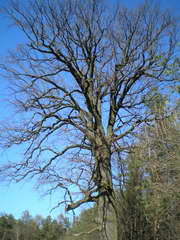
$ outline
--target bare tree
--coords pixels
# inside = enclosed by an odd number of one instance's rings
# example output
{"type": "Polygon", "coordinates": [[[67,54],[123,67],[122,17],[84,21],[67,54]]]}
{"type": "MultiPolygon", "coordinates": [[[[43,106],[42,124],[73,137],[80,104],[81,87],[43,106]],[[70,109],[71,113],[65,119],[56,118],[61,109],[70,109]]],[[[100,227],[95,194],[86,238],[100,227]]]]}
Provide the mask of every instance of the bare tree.
{"type": "Polygon", "coordinates": [[[32,0],[25,2],[13,0],[5,11],[12,21],[26,35],[26,42],[10,53],[6,63],[1,64],[1,68],[7,73],[7,77],[13,90],[14,101],[12,105],[18,109],[16,120],[1,127],[1,145],[9,148],[14,145],[22,145],[26,148],[22,161],[10,162],[0,168],[1,174],[4,174],[6,180],[20,181],[29,177],[37,179],[38,186],[45,183],[48,187],[48,194],[59,190],[64,191],[64,199],[57,204],[65,204],[67,210],[72,210],[87,202],[97,202],[99,209],[99,225],[102,232],[102,239],[110,239],[112,224],[107,220],[109,215],[114,211],[117,221],[117,240],[118,236],[119,213],[116,204],[115,177],[117,173],[115,157],[118,153],[127,151],[134,139],[140,125],[153,121],[153,116],[146,114],[145,102],[150,100],[145,97],[152,87],[160,88],[172,84],[173,78],[166,73],[168,66],[173,60],[176,41],[175,22],[167,12],[163,13],[156,7],[151,6],[147,3],[134,10],[130,10],[120,7],[111,11],[103,5],[101,1],[89,0],[85,1],[77,0],[60,1],[56,0],[32,0]]]}

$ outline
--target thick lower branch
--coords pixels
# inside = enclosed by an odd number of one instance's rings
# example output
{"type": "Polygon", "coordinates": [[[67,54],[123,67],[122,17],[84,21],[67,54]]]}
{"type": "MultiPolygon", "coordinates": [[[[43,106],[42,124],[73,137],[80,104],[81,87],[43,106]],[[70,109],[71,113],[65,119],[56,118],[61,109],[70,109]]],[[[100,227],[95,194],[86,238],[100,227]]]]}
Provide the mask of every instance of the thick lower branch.
{"type": "Polygon", "coordinates": [[[71,204],[68,204],[67,208],[66,206],[66,211],[68,211],[73,210],[77,208],[81,205],[88,202],[96,202],[98,197],[99,196],[91,197],[93,196],[88,196],[78,201],[71,204]]]}

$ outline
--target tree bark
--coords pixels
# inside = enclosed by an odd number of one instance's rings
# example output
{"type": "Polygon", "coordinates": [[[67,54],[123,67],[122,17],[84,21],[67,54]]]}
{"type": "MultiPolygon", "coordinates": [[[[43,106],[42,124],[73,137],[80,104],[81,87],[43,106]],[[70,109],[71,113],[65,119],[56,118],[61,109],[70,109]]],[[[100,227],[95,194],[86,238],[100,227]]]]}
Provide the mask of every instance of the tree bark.
{"type": "Polygon", "coordinates": [[[95,182],[97,186],[99,191],[97,220],[99,227],[100,235],[100,239],[103,240],[109,240],[113,239],[114,240],[119,239],[118,237],[117,230],[117,226],[115,226],[118,221],[115,206],[116,208],[115,201],[116,203],[115,193],[113,187],[112,177],[111,160],[111,153],[104,147],[98,147],[100,148],[96,149],[94,153],[96,161],[96,169],[94,177],[94,182],[95,182]]]}

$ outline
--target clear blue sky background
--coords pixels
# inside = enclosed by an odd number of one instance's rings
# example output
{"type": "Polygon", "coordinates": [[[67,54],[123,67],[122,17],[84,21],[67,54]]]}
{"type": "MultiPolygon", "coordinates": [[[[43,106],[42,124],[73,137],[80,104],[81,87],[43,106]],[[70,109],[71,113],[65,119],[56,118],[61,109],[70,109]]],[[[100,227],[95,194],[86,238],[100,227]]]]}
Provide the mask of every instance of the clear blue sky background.
{"type": "MultiPolygon", "coordinates": [[[[4,213],[13,214],[17,218],[19,218],[24,210],[28,210],[34,216],[40,214],[44,216],[51,215],[55,217],[59,214],[64,212],[62,208],[57,210],[50,214],[50,210],[54,205],[59,196],[50,196],[42,197],[40,192],[35,191],[32,182],[24,182],[19,184],[13,184],[9,186],[0,183],[0,213],[4,213]]],[[[23,38],[22,34],[12,27],[9,26],[8,20],[0,16],[0,62],[2,57],[6,55],[8,49],[13,49],[17,44],[22,42],[23,38]]],[[[0,81],[0,122],[7,112],[11,111],[11,110],[5,100],[6,96],[6,83],[5,81],[1,76],[0,81]]],[[[154,0],[154,2],[158,2],[164,8],[168,8],[172,10],[177,15],[180,10],[180,0],[154,0]]],[[[16,149],[9,151],[0,151],[0,161],[5,161],[10,158],[18,158],[18,152],[16,152],[16,149]]],[[[137,0],[125,0],[123,1],[119,1],[129,7],[133,7],[142,2],[143,1],[137,0]]],[[[6,0],[0,0],[0,8],[6,4],[6,0]]]]}

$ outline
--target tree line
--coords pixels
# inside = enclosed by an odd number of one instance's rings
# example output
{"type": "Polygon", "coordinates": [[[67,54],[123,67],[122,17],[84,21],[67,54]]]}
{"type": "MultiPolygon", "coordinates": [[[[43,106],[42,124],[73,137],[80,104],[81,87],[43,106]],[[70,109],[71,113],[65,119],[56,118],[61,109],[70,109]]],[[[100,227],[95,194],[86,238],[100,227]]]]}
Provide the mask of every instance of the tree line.
{"type": "Polygon", "coordinates": [[[63,237],[70,224],[68,220],[62,215],[58,216],[56,220],[51,218],[50,216],[44,218],[40,215],[38,215],[33,218],[27,210],[22,213],[22,217],[20,219],[16,219],[10,214],[1,214],[0,219],[0,239],[5,240],[44,240],[42,239],[51,240],[58,240],[63,239],[63,237]]]}

